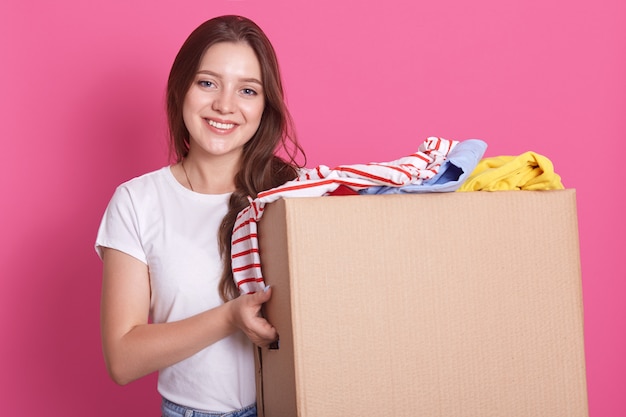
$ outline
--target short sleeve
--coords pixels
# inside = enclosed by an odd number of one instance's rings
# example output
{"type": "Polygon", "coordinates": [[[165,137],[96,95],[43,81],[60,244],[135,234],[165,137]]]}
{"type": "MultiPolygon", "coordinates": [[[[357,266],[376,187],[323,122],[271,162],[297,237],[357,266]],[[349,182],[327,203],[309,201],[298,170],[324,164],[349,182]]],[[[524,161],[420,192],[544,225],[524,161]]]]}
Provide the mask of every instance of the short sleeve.
{"type": "Polygon", "coordinates": [[[96,240],[95,248],[98,255],[102,260],[102,248],[104,247],[118,250],[136,258],[144,263],[148,263],[142,243],[140,226],[133,200],[128,188],[122,185],[116,189],[106,209],[99,228],[96,240]]]}

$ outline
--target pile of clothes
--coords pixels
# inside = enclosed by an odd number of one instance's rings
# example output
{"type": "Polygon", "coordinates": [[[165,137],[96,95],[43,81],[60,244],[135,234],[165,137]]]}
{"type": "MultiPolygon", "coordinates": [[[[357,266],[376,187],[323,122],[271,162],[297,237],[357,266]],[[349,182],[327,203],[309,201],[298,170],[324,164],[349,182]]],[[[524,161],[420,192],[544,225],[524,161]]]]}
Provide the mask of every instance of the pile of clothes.
{"type": "Polygon", "coordinates": [[[419,145],[417,152],[393,161],[339,166],[332,169],[324,165],[309,169],[302,169],[297,178],[273,189],[262,192],[254,199],[250,199],[250,205],[240,212],[233,230],[232,243],[232,264],[234,280],[242,294],[260,291],[265,287],[258,248],[257,223],[263,215],[265,205],[284,197],[315,197],[338,194],[381,194],[518,190],[546,190],[563,189],[560,176],[554,172],[553,163],[546,157],[530,151],[517,156],[502,156],[483,158],[488,145],[484,141],[475,139],[461,141],[449,140],[437,137],[429,137],[419,145]]]}

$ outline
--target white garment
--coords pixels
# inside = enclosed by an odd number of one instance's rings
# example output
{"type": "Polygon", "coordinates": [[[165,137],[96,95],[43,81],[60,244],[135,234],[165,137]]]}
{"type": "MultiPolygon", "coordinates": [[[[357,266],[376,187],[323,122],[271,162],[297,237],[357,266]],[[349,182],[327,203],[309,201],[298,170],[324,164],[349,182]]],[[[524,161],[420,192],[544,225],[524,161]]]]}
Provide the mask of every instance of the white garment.
{"type": "Polygon", "coordinates": [[[342,165],[332,169],[324,165],[311,169],[303,169],[296,179],[275,188],[258,193],[257,198],[250,201],[250,205],[239,213],[233,229],[231,244],[232,249],[231,256],[234,281],[242,294],[263,290],[265,286],[261,268],[257,231],[257,222],[262,216],[265,205],[281,198],[322,196],[334,191],[340,186],[345,186],[355,191],[377,186],[403,187],[409,185],[417,185],[435,176],[448,155],[459,142],[436,137],[429,137],[418,147],[418,151],[412,154],[390,162],[349,165],[342,165]]]}
{"type": "MultiPolygon", "coordinates": [[[[217,233],[219,225],[227,211],[230,194],[208,195],[192,192],[177,182],[168,166],[158,170],[133,179],[119,186],[115,192],[104,215],[96,241],[96,249],[101,256],[101,247],[110,247],[126,253],[147,264],[149,269],[151,290],[151,316],[154,323],[168,322],[183,319],[222,304],[217,290],[223,266],[219,254],[217,233]]],[[[239,332],[208,347],[191,357],[160,371],[158,383],[159,393],[171,401],[192,408],[215,411],[230,411],[250,405],[255,402],[255,372],[252,343],[239,332]]]]}

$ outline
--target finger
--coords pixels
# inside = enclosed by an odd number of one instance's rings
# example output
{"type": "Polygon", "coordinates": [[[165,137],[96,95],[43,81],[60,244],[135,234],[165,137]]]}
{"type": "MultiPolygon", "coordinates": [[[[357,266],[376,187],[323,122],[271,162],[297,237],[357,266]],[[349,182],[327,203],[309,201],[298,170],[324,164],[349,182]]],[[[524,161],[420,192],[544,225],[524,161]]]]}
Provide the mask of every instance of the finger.
{"type": "Polygon", "coordinates": [[[268,347],[277,343],[279,339],[278,333],[274,331],[271,334],[264,337],[259,337],[258,340],[257,345],[263,347],[268,347]]]}
{"type": "Polygon", "coordinates": [[[250,340],[255,344],[259,346],[266,347],[278,339],[278,334],[275,328],[269,324],[265,323],[263,326],[255,328],[254,330],[250,329],[247,333],[250,340]]]}
{"type": "Polygon", "coordinates": [[[271,285],[270,287],[269,285],[265,287],[263,291],[259,291],[255,293],[256,298],[255,302],[256,301],[260,304],[262,304],[266,302],[271,298],[272,290],[271,285]]]}
{"type": "Polygon", "coordinates": [[[264,341],[264,345],[272,342],[278,339],[278,333],[276,328],[264,318],[260,317],[256,321],[254,328],[250,330],[255,333],[255,338],[259,339],[264,341]]]}

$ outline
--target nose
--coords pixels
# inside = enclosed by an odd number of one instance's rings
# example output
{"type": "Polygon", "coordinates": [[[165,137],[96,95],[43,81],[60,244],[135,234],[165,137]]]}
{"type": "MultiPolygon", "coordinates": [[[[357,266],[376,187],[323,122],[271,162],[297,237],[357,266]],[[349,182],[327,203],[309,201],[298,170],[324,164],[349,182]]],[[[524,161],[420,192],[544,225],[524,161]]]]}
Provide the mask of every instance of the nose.
{"type": "Polygon", "coordinates": [[[213,110],[223,114],[232,113],[234,109],[235,104],[234,103],[234,98],[232,93],[226,90],[222,90],[216,95],[212,105],[213,110]]]}

